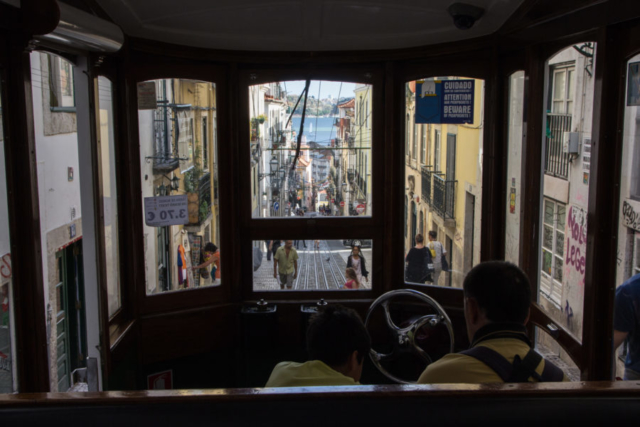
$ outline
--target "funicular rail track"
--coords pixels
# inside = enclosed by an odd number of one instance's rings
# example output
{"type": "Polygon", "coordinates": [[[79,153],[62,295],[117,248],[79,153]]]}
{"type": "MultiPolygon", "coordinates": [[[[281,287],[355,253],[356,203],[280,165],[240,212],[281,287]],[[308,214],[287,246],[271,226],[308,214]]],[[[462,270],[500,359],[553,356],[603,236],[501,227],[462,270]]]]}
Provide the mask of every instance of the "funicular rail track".
{"type": "Polygon", "coordinates": [[[299,258],[298,278],[294,281],[294,289],[299,290],[326,290],[339,289],[345,283],[346,279],[340,261],[344,262],[329,246],[328,242],[324,240],[320,242],[319,250],[315,250],[313,242],[308,245],[307,248],[298,250],[299,258]]]}

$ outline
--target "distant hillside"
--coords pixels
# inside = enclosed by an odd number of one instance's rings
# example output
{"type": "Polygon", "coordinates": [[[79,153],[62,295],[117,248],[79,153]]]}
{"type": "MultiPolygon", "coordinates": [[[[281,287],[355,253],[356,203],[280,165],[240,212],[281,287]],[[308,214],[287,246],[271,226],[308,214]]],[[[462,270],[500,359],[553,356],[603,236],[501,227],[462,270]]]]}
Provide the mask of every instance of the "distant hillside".
{"type": "MultiPolygon", "coordinates": [[[[339,101],[326,99],[317,100],[312,94],[308,99],[307,106],[306,115],[311,116],[317,116],[338,115],[337,105],[346,102],[354,97],[341,97],[339,101]]],[[[295,105],[300,95],[287,95],[288,113],[289,114],[295,105]]],[[[293,115],[301,115],[303,110],[304,98],[300,100],[300,102],[293,115]]]]}

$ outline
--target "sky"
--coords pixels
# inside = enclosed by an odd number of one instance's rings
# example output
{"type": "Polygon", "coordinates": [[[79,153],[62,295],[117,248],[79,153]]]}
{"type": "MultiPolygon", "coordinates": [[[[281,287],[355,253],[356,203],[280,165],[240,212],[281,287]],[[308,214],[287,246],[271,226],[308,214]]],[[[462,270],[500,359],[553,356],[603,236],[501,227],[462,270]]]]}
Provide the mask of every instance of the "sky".
{"type": "MultiPolygon", "coordinates": [[[[355,97],[354,96],[355,83],[344,83],[328,81],[311,81],[309,92],[309,96],[312,96],[318,99],[318,94],[320,93],[319,99],[324,99],[329,97],[330,94],[333,98],[355,97]]],[[[305,85],[305,81],[288,81],[282,83],[282,87],[286,90],[288,94],[294,94],[299,95],[303,90],[305,85]]]]}

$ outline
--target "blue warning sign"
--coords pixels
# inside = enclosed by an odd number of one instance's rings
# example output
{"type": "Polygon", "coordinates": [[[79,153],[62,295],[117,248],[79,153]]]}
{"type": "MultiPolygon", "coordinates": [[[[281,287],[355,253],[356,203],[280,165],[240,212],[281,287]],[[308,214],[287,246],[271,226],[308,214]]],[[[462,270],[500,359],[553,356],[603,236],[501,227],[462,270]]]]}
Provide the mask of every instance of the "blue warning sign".
{"type": "Polygon", "coordinates": [[[444,81],[434,80],[429,81],[418,81],[416,87],[416,102],[415,123],[422,124],[432,123],[435,124],[456,124],[473,123],[474,111],[474,100],[475,80],[448,80],[444,81]]]}

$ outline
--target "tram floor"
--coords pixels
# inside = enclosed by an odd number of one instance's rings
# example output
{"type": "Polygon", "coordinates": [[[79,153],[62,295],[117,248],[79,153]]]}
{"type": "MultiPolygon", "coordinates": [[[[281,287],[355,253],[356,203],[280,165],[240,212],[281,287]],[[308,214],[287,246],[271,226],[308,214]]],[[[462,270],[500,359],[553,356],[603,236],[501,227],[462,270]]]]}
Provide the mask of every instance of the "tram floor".
{"type": "MultiPolygon", "coordinates": [[[[352,249],[344,246],[340,240],[320,240],[320,249],[314,250],[314,240],[306,240],[306,249],[301,239],[298,250],[298,277],[294,282],[292,290],[338,290],[346,281],[345,274],[347,259],[352,249]]],[[[266,254],[263,250],[263,257],[261,265],[254,273],[254,291],[270,291],[281,290],[277,279],[273,277],[273,259],[267,260],[266,254]]],[[[371,248],[365,248],[361,252],[369,263],[371,259],[371,248]]],[[[363,287],[367,289],[371,286],[372,277],[370,272],[368,282],[361,283],[363,287]]]]}

